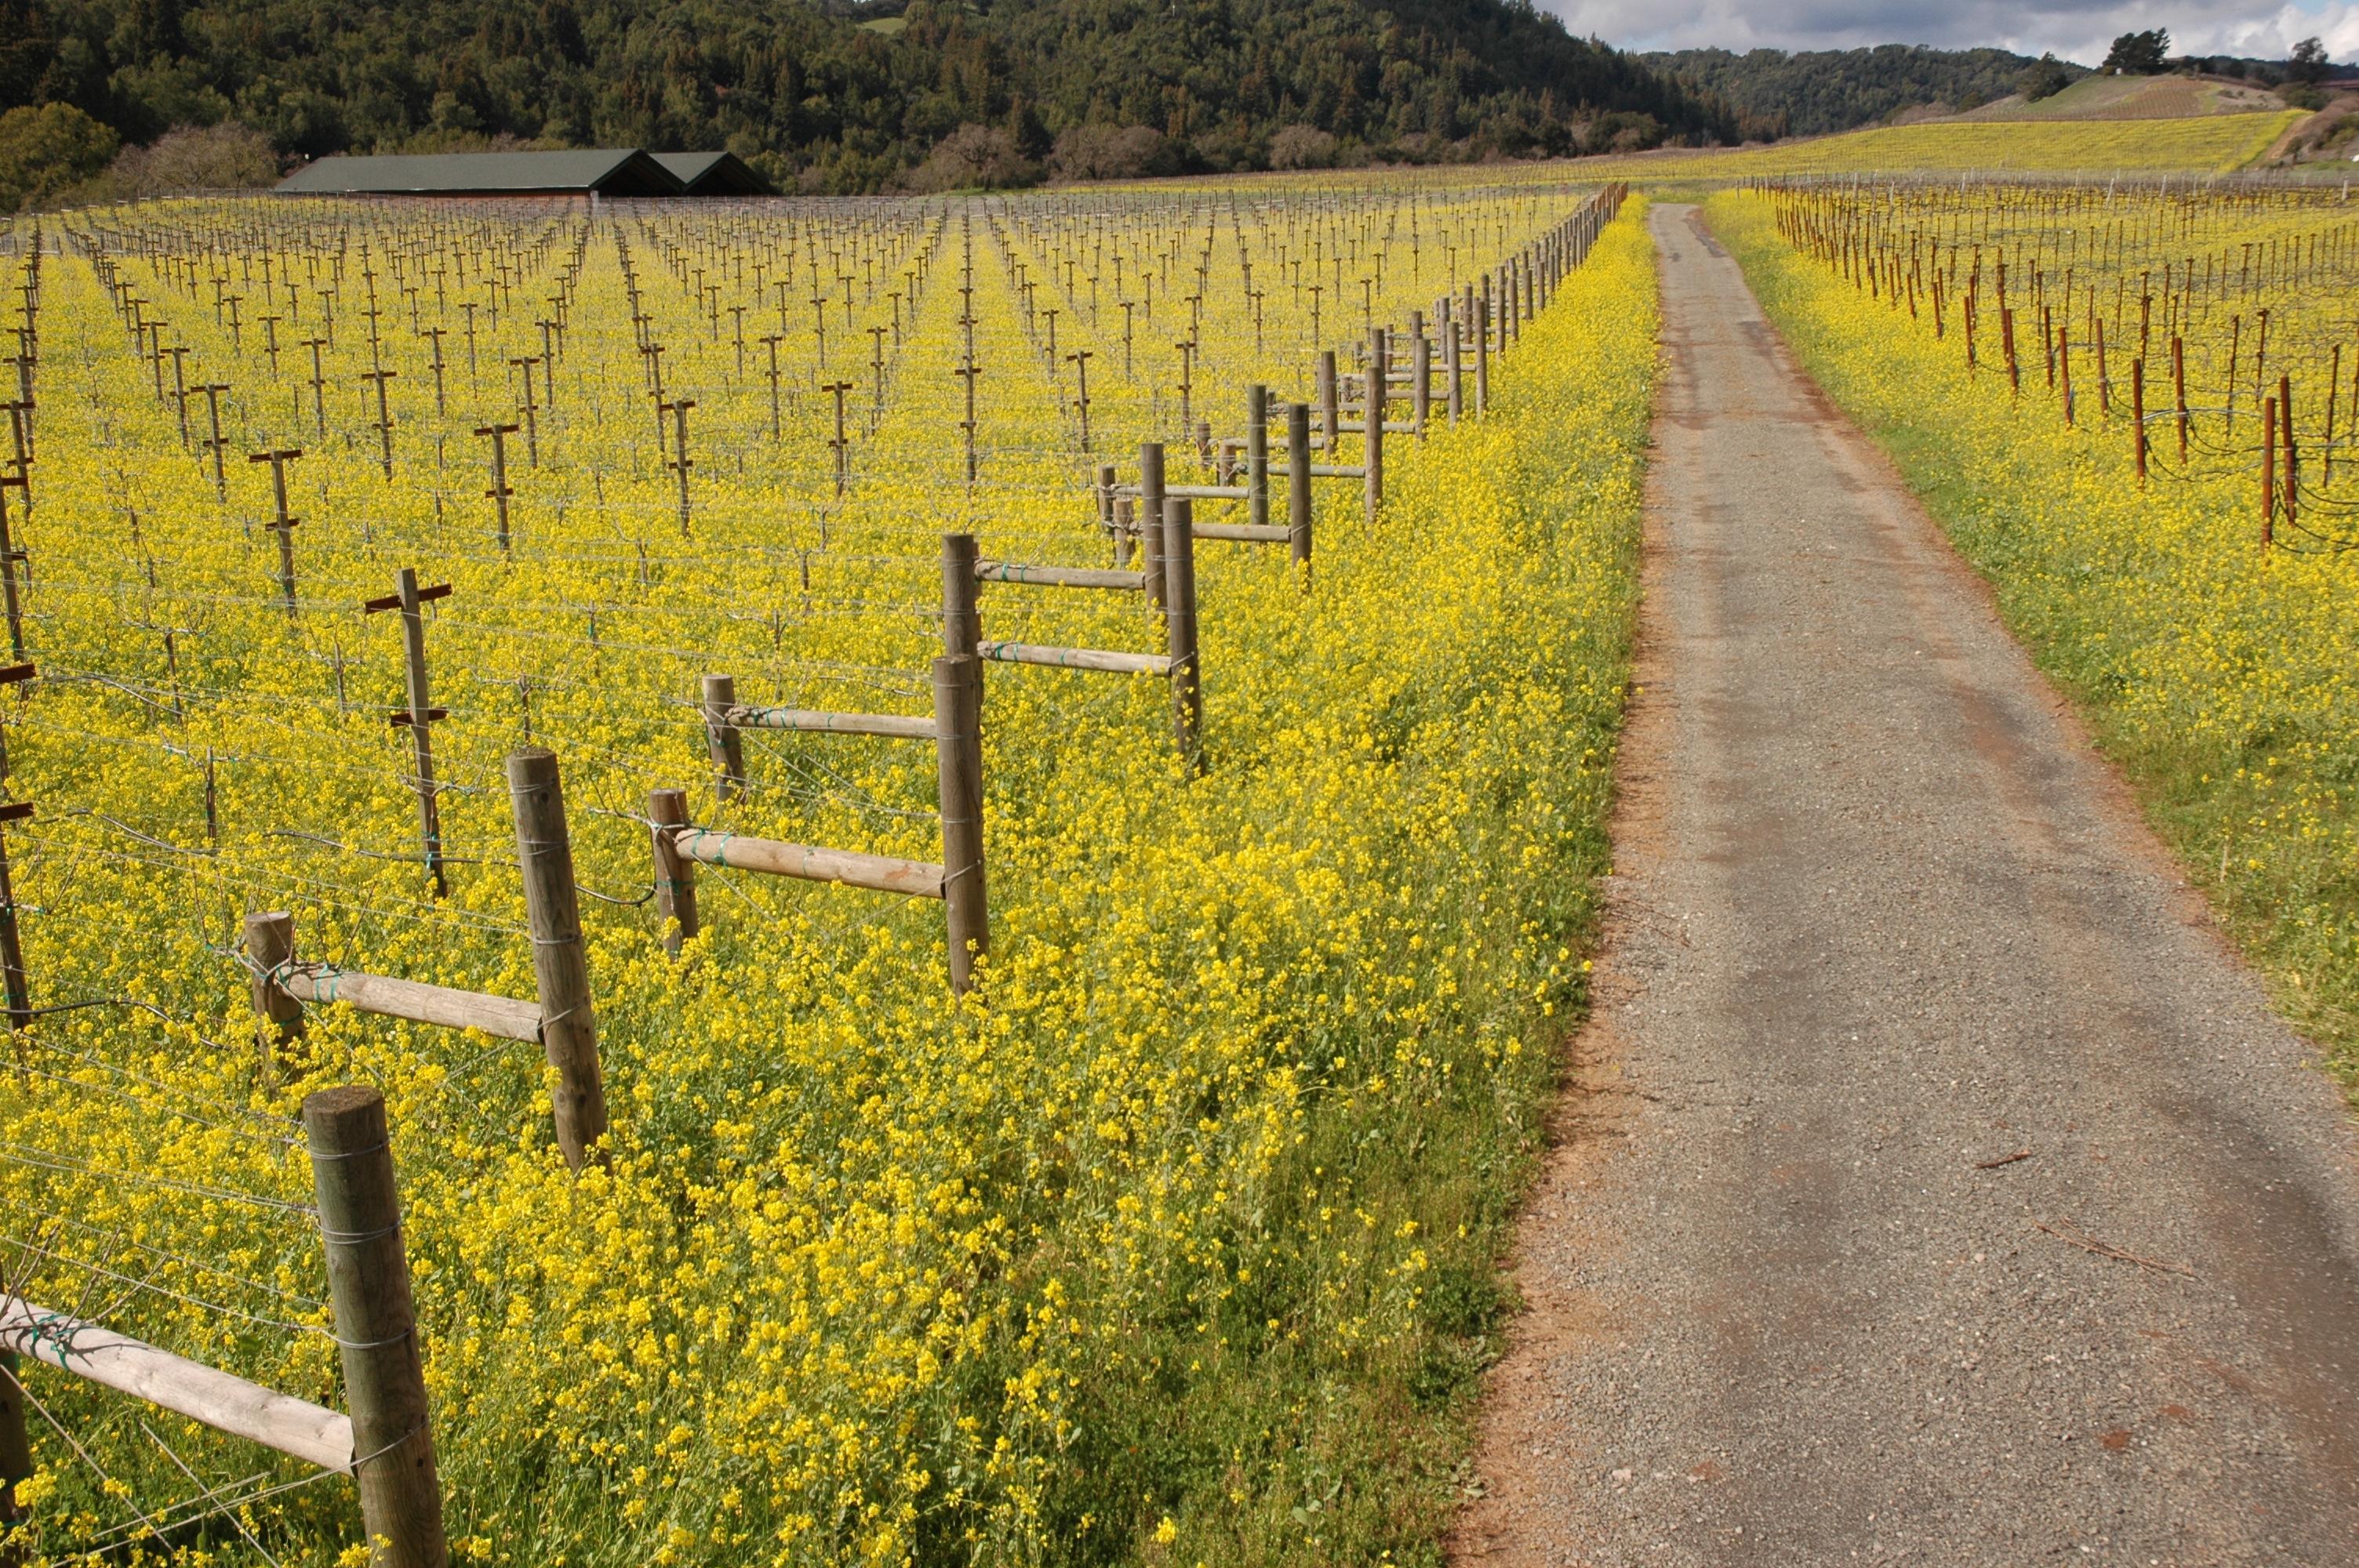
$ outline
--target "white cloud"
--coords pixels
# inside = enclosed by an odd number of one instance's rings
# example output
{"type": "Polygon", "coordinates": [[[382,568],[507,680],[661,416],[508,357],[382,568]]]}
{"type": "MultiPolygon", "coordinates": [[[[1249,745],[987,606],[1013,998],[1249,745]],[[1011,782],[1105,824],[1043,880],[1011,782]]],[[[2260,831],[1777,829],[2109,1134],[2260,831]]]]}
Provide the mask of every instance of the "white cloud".
{"type": "Polygon", "coordinates": [[[1923,44],[1949,49],[1989,45],[2033,55],[2048,50],[2091,66],[2100,62],[2114,36],[2160,26],[2170,30],[2174,53],[2231,54],[2257,59],[2283,58],[2301,38],[2320,37],[2337,63],[2359,61],[2359,0],[2346,0],[2310,8],[2264,0],[2226,0],[2175,11],[2169,6],[2109,0],[2034,0],[2029,5],[1984,0],[1817,0],[1768,7],[1736,0],[1539,0],[1577,35],[1593,35],[1627,49],[1718,46],[1738,51],[1765,47],[1790,49],[1843,49],[1886,43],[1923,44]]]}

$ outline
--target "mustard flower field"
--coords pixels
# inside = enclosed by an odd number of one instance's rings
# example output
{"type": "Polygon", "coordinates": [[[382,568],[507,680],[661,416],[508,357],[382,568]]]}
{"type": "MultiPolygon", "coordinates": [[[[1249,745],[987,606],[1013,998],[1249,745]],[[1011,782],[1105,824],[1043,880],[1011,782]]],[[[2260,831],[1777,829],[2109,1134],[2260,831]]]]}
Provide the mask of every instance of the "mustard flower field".
{"type": "Polygon", "coordinates": [[[1868,127],[1838,135],[1737,149],[1669,150],[1590,160],[1603,177],[1647,182],[1734,181],[1856,175],[1908,179],[1940,173],[1984,180],[2038,176],[2073,176],[2084,179],[2182,178],[2203,179],[2255,168],[2286,131],[2308,117],[2299,110],[2132,121],[1944,121],[1868,127]]]}
{"type": "Polygon", "coordinates": [[[2270,979],[2279,1005],[2351,1066],[2359,1041],[2351,1012],[2359,970],[2359,841],[2352,817],[2359,703],[2352,680],[2354,544],[2359,544],[2359,471],[2351,432],[2359,409],[2359,222],[2337,191],[1898,182],[1854,188],[1769,188],[1716,195],[1706,210],[1780,328],[1832,397],[1886,443],[1963,553],[1990,579],[2009,624],[2080,705],[2102,744],[2126,770],[2156,822],[2270,979]]]}
{"type": "MultiPolygon", "coordinates": [[[[0,1086],[0,1267],[30,1453],[11,1551],[28,1563],[351,1563],[423,1560],[365,1534],[353,1480],[60,1369],[74,1334],[99,1327],[335,1412],[354,1356],[420,1356],[449,1560],[519,1564],[1434,1562],[1503,1299],[1495,1268],[1581,984],[1625,675],[1657,311],[1643,203],[1592,185],[1398,178],[875,202],[163,202],[10,221],[0,232],[10,667],[0,707],[12,1042],[0,1086]],[[383,1091],[416,1324],[391,1351],[338,1328],[301,1103],[341,1084],[383,1091]],[[936,661],[977,670],[988,945],[945,950],[949,806],[938,783],[936,661]],[[1141,443],[1162,442],[1169,487],[1237,490],[1253,385],[1270,395],[1268,537],[1235,493],[1194,498],[1193,645],[1178,656],[1181,571],[1153,528],[1141,443]],[[509,758],[544,749],[560,770],[570,866],[518,825],[509,758]],[[750,845],[815,847],[928,885],[916,892],[731,867],[750,845]],[[449,989],[516,1037],[357,1007],[363,976],[449,989]],[[979,638],[945,612],[944,535],[1071,587],[978,573],[979,638]],[[1317,459],[1305,560],[1287,471],[1287,403],[1309,403],[1317,459]],[[586,960],[587,1003],[548,1007],[554,948],[586,960]],[[549,862],[576,925],[527,903],[527,879],[549,862]],[[554,1039],[593,1042],[597,1118],[554,1039]],[[292,955],[255,948],[249,916],[285,912],[292,955]],[[1386,420],[1380,506],[1369,514],[1365,426],[1386,420]],[[791,715],[883,715],[887,732],[831,733],[791,715]],[[1144,674],[1056,665],[1077,648],[1144,674]]],[[[2238,688],[2218,724],[2294,762],[2296,708],[2238,688]]],[[[2332,558],[2252,553],[2234,565],[2289,607],[2332,558]]],[[[2180,531],[2227,542],[2238,482],[2196,479],[2180,531]]],[[[1927,373],[2005,421],[2020,412],[1927,339],[1927,373]]],[[[2123,443],[2093,425],[2037,447],[2108,474],[2123,443]]],[[[1845,319],[1914,354],[1919,339],[1844,293],[1845,319]]],[[[360,1461],[415,1467],[429,1439],[405,1430],[360,1461]]]]}

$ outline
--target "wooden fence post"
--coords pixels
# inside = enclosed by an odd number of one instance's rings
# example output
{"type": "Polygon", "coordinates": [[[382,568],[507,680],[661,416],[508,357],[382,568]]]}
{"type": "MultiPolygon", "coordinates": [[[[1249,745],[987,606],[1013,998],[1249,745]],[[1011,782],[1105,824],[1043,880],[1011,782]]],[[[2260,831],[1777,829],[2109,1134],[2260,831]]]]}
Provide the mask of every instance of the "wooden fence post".
{"type": "Polygon", "coordinates": [[[1384,429],[1388,395],[1389,359],[1386,330],[1375,328],[1371,334],[1371,358],[1364,380],[1364,417],[1365,438],[1364,508],[1367,525],[1375,525],[1383,493],[1384,429]]]}
{"type": "Polygon", "coordinates": [[[1247,414],[1246,443],[1248,524],[1255,526],[1268,525],[1267,389],[1264,384],[1252,384],[1246,388],[1247,414]]]}
{"type": "Polygon", "coordinates": [[[1431,401],[1431,365],[1430,344],[1426,335],[1423,312],[1411,312],[1411,408],[1415,437],[1421,440],[1426,433],[1431,401]]]}
{"type": "Polygon", "coordinates": [[[1332,462],[1339,434],[1338,385],[1335,356],[1332,351],[1322,351],[1317,364],[1316,393],[1320,408],[1324,449],[1330,455],[1329,461],[1332,462]]]}
{"type": "Polygon", "coordinates": [[[1444,347],[1446,394],[1446,414],[1449,426],[1454,429],[1462,418],[1462,325],[1454,311],[1444,326],[1444,347]]]}
{"type": "Polygon", "coordinates": [[[1296,403],[1288,405],[1288,465],[1290,546],[1292,560],[1304,573],[1306,587],[1312,546],[1312,508],[1310,439],[1310,408],[1308,404],[1296,403]]]}
{"type": "MultiPolygon", "coordinates": [[[[25,1028],[31,1021],[28,980],[23,955],[11,874],[5,853],[5,837],[0,837],[0,994],[5,994],[6,1016],[11,1030],[25,1028]]],[[[0,824],[30,818],[35,808],[31,802],[17,802],[0,808],[0,824]]],[[[0,672],[0,681],[23,677],[16,673],[31,674],[31,665],[20,665],[15,671],[0,672]]]]}
{"type": "Polygon", "coordinates": [[[2147,436],[2146,427],[2144,404],[2144,360],[2136,357],[2132,363],[2132,387],[2133,416],[2136,434],[2135,449],[2136,473],[2142,487],[2147,477],[2147,436]]]}
{"type": "Polygon", "coordinates": [[[701,680],[701,707],[707,731],[708,752],[715,771],[715,800],[723,804],[745,794],[745,773],[741,736],[728,715],[736,703],[733,676],[706,674],[701,680]]]}
{"type": "Polygon", "coordinates": [[[448,583],[420,592],[414,568],[400,568],[392,601],[368,600],[364,612],[395,608],[400,612],[409,705],[406,716],[395,716],[394,723],[407,723],[412,736],[423,849],[438,897],[447,896],[448,888],[439,817],[439,799],[430,726],[445,713],[432,707],[425,654],[422,602],[449,595],[448,583]]]}
{"type": "Polygon", "coordinates": [[[286,483],[286,463],[302,458],[301,449],[287,449],[249,455],[249,462],[267,462],[271,465],[276,509],[275,521],[267,525],[277,534],[280,562],[280,585],[289,617],[297,612],[294,562],[291,530],[300,520],[290,514],[286,483]]]}
{"type": "Polygon", "coordinates": [[[2183,341],[2180,336],[2174,335],[2171,341],[2171,351],[2175,389],[2176,420],[2179,460],[2183,466],[2187,460],[2189,435],[2189,411],[2186,404],[2183,341]]]}
{"type": "Polygon", "coordinates": [[[2274,395],[2263,400],[2263,438],[2261,455],[2261,470],[2263,509],[2261,544],[2265,552],[2273,543],[2277,492],[2275,463],[2276,457],[2277,406],[2274,395]]]}
{"type": "Polygon", "coordinates": [[[1205,772],[1201,742],[1201,694],[1193,547],[1192,501],[1175,498],[1165,503],[1166,598],[1165,612],[1176,743],[1188,772],[1195,775],[1205,772]]]}
{"type": "Polygon", "coordinates": [[[1490,316],[1489,280],[1485,274],[1483,294],[1473,306],[1473,330],[1475,349],[1474,384],[1474,407],[1477,417],[1488,416],[1488,393],[1490,316]]]}
{"type": "Polygon", "coordinates": [[[953,655],[973,654],[981,633],[975,567],[978,550],[972,534],[955,533],[941,535],[943,583],[943,633],[945,653],[953,655]]]}
{"type": "MultiPolygon", "coordinates": [[[[17,1501],[16,1489],[18,1483],[30,1478],[35,1473],[25,1419],[25,1399],[17,1379],[19,1360],[14,1352],[0,1352],[0,1538],[27,1516],[17,1501]]],[[[0,1549],[0,1563],[13,1564],[21,1560],[14,1549],[0,1549]]],[[[0,1291],[5,1291],[5,1280],[0,1280],[0,1291]]]]}
{"type": "Polygon", "coordinates": [[[2282,442],[2282,496],[2283,511],[2289,525],[2298,523],[2299,507],[2298,499],[2299,459],[2295,430],[2295,410],[2290,390],[2289,376],[2281,374],[2277,396],[2279,430],[2282,442]]]}
{"type": "Polygon", "coordinates": [[[30,508],[29,480],[20,471],[17,475],[0,477],[0,607],[5,607],[12,652],[20,659],[25,652],[16,568],[22,553],[15,542],[7,514],[7,489],[13,484],[24,492],[28,519],[30,508]]]}
{"type": "Polygon", "coordinates": [[[578,1170],[608,1129],[594,1016],[558,759],[546,749],[531,748],[510,754],[506,763],[541,1011],[540,1032],[546,1058],[560,1077],[552,1098],[556,1136],[569,1165],[578,1170]]]}
{"type": "Polygon", "coordinates": [[[518,426],[495,424],[475,428],[473,433],[480,437],[489,437],[493,443],[492,459],[493,486],[484,493],[495,502],[498,546],[505,554],[511,546],[509,503],[515,492],[507,482],[505,466],[505,436],[516,430],[518,426]]]}
{"type": "Polygon", "coordinates": [[[1167,603],[1163,522],[1169,503],[1165,494],[1165,449],[1161,442],[1145,442],[1139,448],[1140,493],[1136,522],[1142,546],[1141,565],[1145,580],[1145,595],[1149,604],[1160,611],[1167,603]]]}
{"type": "Polygon", "coordinates": [[[276,973],[295,957],[293,921],[288,912],[249,913],[244,919],[244,935],[247,957],[254,969],[249,980],[253,1005],[264,1026],[260,1033],[260,1065],[265,1081],[270,1081],[277,1066],[277,1049],[305,1033],[306,1025],[300,1002],[276,981],[276,973]]]}
{"type": "Polygon", "coordinates": [[[372,1568],[444,1568],[448,1558],[436,1463],[384,1101],[376,1088],[351,1085],[313,1093],[303,1101],[302,1116],[309,1144],[353,1438],[353,1462],[372,1568]]]}
{"type": "Polygon", "coordinates": [[[690,536],[690,469],[694,465],[687,451],[687,412],[697,405],[691,399],[678,399],[671,404],[675,423],[674,460],[672,464],[678,475],[679,524],[683,538],[690,536]]]}
{"type": "Polygon", "coordinates": [[[973,962],[988,949],[988,913],[982,815],[981,660],[970,650],[932,660],[940,819],[943,845],[943,881],[949,972],[953,991],[963,995],[972,986],[973,962]]]}
{"type": "Polygon", "coordinates": [[[661,788],[650,791],[647,805],[656,881],[656,904],[659,917],[667,922],[663,938],[667,952],[677,957],[686,940],[691,939],[700,932],[694,864],[679,854],[670,828],[687,826],[686,791],[679,788],[661,788]]]}

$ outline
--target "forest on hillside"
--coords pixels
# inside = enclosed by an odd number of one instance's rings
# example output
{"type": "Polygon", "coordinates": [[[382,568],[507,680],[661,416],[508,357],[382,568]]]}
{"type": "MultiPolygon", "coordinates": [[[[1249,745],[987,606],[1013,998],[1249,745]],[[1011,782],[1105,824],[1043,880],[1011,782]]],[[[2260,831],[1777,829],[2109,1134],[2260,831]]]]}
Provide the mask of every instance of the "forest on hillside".
{"type": "MultiPolygon", "coordinates": [[[[1795,52],[1764,49],[1738,54],[1719,48],[1651,53],[1638,57],[1647,64],[1729,104],[1736,113],[1778,135],[1812,135],[1832,134],[1884,121],[1898,111],[1940,103],[1962,110],[2017,92],[2025,72],[2040,62],[1995,48],[1947,51],[1920,47],[1889,45],[1844,50],[1795,52]]],[[[2088,75],[2088,68],[2060,62],[2064,83],[2088,75]]]]}
{"type": "Polygon", "coordinates": [[[1144,127],[1127,143],[1144,172],[1227,171],[1288,161],[1457,160],[1735,142],[1754,129],[1717,99],[1595,41],[1575,38],[1525,0],[1398,0],[1382,11],[1360,0],[912,0],[856,6],[824,0],[403,0],[351,10],[295,0],[0,0],[0,107],[65,103],[136,144],[179,124],[245,124],[287,155],[457,149],[495,144],[735,150],[787,189],[866,192],[897,182],[962,126],[984,126],[1021,159],[1047,159],[1060,134],[1083,127],[1144,127]]]}

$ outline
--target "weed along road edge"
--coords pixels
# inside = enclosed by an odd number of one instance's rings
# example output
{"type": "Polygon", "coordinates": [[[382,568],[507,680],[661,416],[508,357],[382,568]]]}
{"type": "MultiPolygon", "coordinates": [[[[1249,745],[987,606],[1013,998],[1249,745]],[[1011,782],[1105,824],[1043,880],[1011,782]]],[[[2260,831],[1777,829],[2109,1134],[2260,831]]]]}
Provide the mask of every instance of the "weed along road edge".
{"type": "Polygon", "coordinates": [[[2359,1225],[2351,1140],[2336,1093],[2215,934],[2113,776],[1995,619],[1987,596],[1866,440],[1804,381],[1694,208],[1658,207],[1667,369],[1656,427],[1647,604],[1600,981],[1549,1162],[1522,1223],[1518,1277],[1529,1308],[1491,1383],[1476,1501],[1453,1541],[1458,1562],[1484,1563],[2345,1563],[2359,1559],[2359,1225]]]}

